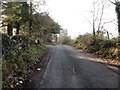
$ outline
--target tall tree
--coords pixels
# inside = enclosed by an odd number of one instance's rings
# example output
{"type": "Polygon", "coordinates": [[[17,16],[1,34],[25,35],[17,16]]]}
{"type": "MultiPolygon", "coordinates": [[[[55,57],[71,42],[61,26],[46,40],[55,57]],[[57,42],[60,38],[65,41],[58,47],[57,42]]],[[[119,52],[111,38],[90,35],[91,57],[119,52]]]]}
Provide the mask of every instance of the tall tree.
{"type": "Polygon", "coordinates": [[[5,16],[6,16],[3,21],[3,24],[7,24],[8,30],[7,28],[8,35],[12,36],[13,32],[13,28],[16,28],[16,34],[19,34],[19,32],[21,24],[26,23],[24,22],[28,21],[28,17],[27,19],[28,15],[28,6],[27,2],[7,2],[3,3],[3,13],[1,13],[5,16]]]}
{"type": "Polygon", "coordinates": [[[51,27],[52,31],[53,35],[54,33],[55,40],[57,43],[58,39],[57,34],[60,34],[61,27],[58,23],[53,21],[52,25],[52,29],[51,27]]]}
{"type": "Polygon", "coordinates": [[[97,2],[93,2],[93,9],[92,13],[93,17],[93,24],[92,22],[93,30],[93,34],[94,44],[95,46],[96,37],[96,32],[99,32],[97,34],[99,34],[99,33],[102,29],[103,27],[102,22],[104,11],[105,6],[106,4],[106,0],[101,2],[98,1],[100,0],[95,1],[97,2]],[[96,7],[97,5],[97,9],[96,7]]]}
{"type": "Polygon", "coordinates": [[[33,14],[33,22],[32,26],[33,28],[33,32],[32,33],[36,34],[33,36],[37,36],[35,38],[39,39],[42,44],[44,40],[45,43],[46,42],[51,40],[51,38],[52,34],[57,35],[55,34],[59,34],[61,28],[59,24],[54,21],[47,13],[37,13],[33,14]]]}
{"type": "Polygon", "coordinates": [[[98,35],[100,31],[101,32],[104,27],[105,24],[109,22],[105,22],[103,21],[104,11],[106,7],[109,7],[108,3],[107,5],[107,0],[101,0],[103,1],[99,0],[95,0],[93,3],[93,10],[89,12],[93,13],[92,14],[92,21],[91,21],[86,17],[84,16],[91,25],[93,30],[93,43],[95,46],[96,42],[96,35],[97,37],[96,33],[96,31],[98,35]]]}
{"type": "Polygon", "coordinates": [[[30,35],[31,37],[32,27],[32,4],[31,0],[30,0],[29,13],[29,29],[30,35]]]}
{"type": "Polygon", "coordinates": [[[118,27],[118,36],[120,39],[120,1],[119,0],[115,0],[115,2],[113,2],[109,0],[111,3],[115,5],[115,10],[117,15],[118,27]]]}
{"type": "Polygon", "coordinates": [[[4,11],[1,13],[7,17],[2,21],[6,24],[8,25],[6,25],[7,27],[7,31],[8,35],[12,36],[13,34],[13,20],[14,22],[13,17],[14,19],[13,14],[14,10],[13,12],[12,6],[15,4],[9,2],[7,3],[8,2],[3,2],[2,5],[2,7],[4,11]]]}

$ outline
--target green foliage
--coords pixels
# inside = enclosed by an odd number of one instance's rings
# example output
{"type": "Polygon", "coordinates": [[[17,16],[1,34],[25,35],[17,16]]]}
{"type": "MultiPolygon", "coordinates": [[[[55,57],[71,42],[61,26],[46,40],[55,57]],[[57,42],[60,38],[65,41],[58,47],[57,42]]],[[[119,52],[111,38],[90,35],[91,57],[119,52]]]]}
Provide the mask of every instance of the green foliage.
{"type": "Polygon", "coordinates": [[[39,57],[42,56],[47,50],[48,49],[44,46],[32,46],[29,50],[30,55],[29,53],[29,55],[33,56],[31,58],[32,60],[36,60],[39,55],[39,57]]]}
{"type": "Polygon", "coordinates": [[[20,84],[19,81],[24,81],[29,72],[31,67],[37,60],[37,58],[42,56],[47,50],[48,49],[44,46],[35,46],[35,44],[32,45],[34,46],[29,46],[28,38],[23,36],[18,35],[11,37],[11,38],[6,35],[3,34],[2,37],[2,44],[3,58],[2,56],[3,60],[2,70],[3,74],[3,88],[7,88],[20,87],[20,84]],[[17,85],[18,83],[19,85],[17,85]]]}
{"type": "Polygon", "coordinates": [[[9,22],[14,22],[15,25],[16,22],[20,22],[21,20],[26,21],[28,20],[28,13],[29,15],[28,11],[29,9],[28,8],[28,4],[25,2],[5,2],[7,3],[3,3],[4,8],[3,6],[3,8],[4,12],[3,10],[3,15],[6,15],[7,16],[4,21],[9,22]]]}
{"type": "Polygon", "coordinates": [[[24,80],[30,72],[32,68],[34,68],[33,64],[34,65],[38,60],[38,57],[42,57],[42,56],[47,50],[48,49],[44,46],[43,45],[51,42],[51,38],[52,34],[59,34],[61,29],[61,26],[56,22],[46,13],[37,12],[33,11],[34,9],[33,4],[30,8],[30,5],[26,2],[2,2],[3,13],[2,11],[2,13],[5,17],[2,23],[4,25],[2,26],[7,26],[7,34],[2,34],[2,42],[3,68],[2,66],[3,72],[3,88],[8,88],[21,87],[19,81],[24,81],[24,80]],[[13,29],[16,29],[16,33],[13,37],[13,29]],[[34,12],[30,12],[30,10],[32,11],[34,12]],[[31,27],[31,32],[30,30],[31,27]]]}
{"type": "Polygon", "coordinates": [[[10,35],[11,37],[13,30],[13,28],[16,28],[17,30],[16,34],[19,34],[20,26],[25,23],[29,20],[29,8],[27,2],[4,2],[6,3],[2,2],[3,6],[3,8],[2,6],[3,10],[2,14],[6,16],[3,21],[3,25],[4,24],[8,26],[8,35],[10,35]],[[9,33],[10,32],[12,33],[9,33]]]}
{"type": "Polygon", "coordinates": [[[51,29],[53,34],[59,34],[61,29],[61,26],[57,23],[54,21],[53,21],[51,29]]]}
{"type": "MultiPolygon", "coordinates": [[[[26,74],[26,63],[24,62],[27,62],[22,59],[22,55],[25,54],[22,52],[25,52],[25,49],[24,49],[20,46],[24,44],[20,42],[16,43],[13,42],[17,39],[12,40],[14,39],[8,37],[8,36],[3,34],[2,37],[2,45],[3,49],[2,47],[3,55],[3,66],[2,64],[3,68],[2,67],[3,71],[3,87],[5,88],[9,87],[13,87],[10,85],[13,85],[16,81],[17,80],[13,80],[17,77],[17,78],[23,77],[24,74],[26,74]],[[19,73],[19,75],[16,74],[19,73]],[[21,71],[21,75],[20,73],[21,71]],[[19,76],[20,74],[20,77],[19,76]]],[[[15,85],[16,87],[16,84],[15,85]]]]}
{"type": "Polygon", "coordinates": [[[32,33],[32,37],[37,40],[39,40],[40,44],[47,43],[51,43],[52,34],[59,34],[60,30],[60,28],[61,28],[59,24],[54,21],[48,14],[44,13],[35,13],[33,16],[33,21],[32,28],[33,26],[32,33]]]}

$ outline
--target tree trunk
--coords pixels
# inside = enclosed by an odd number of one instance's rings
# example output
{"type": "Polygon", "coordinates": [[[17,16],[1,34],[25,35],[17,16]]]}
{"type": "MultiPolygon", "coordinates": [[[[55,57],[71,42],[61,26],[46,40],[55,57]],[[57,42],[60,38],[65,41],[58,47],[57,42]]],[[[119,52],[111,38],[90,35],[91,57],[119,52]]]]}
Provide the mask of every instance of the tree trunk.
{"type": "Polygon", "coordinates": [[[95,25],[93,21],[93,43],[95,46],[96,42],[96,38],[95,29],[95,25]]]}
{"type": "Polygon", "coordinates": [[[29,12],[30,10],[29,14],[30,14],[29,22],[29,32],[31,37],[32,27],[32,2],[30,2],[29,12]]]}
{"type": "Polygon", "coordinates": [[[10,36],[14,35],[13,34],[13,25],[11,21],[9,24],[8,22],[8,24],[7,28],[8,26],[7,30],[7,34],[10,36]]]}
{"type": "Polygon", "coordinates": [[[57,44],[57,34],[55,34],[55,41],[57,44]]]}
{"type": "Polygon", "coordinates": [[[118,13],[118,36],[120,39],[120,13],[118,13]]]}
{"type": "Polygon", "coordinates": [[[115,4],[116,6],[115,10],[117,15],[118,25],[118,36],[120,39],[120,2],[116,2],[115,4]]]}
{"type": "Polygon", "coordinates": [[[17,24],[16,29],[16,34],[19,34],[20,27],[19,23],[15,23],[17,24]]]}
{"type": "Polygon", "coordinates": [[[108,40],[110,40],[109,33],[107,30],[107,36],[108,40]]]}

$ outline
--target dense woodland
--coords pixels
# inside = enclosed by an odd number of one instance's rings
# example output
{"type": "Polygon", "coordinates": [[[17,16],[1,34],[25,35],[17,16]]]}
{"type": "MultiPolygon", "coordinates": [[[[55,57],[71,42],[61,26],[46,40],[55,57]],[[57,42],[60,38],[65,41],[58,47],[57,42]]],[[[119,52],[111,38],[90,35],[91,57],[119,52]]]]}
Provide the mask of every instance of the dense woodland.
{"type": "MultiPolygon", "coordinates": [[[[52,42],[52,40],[57,40],[57,35],[55,34],[59,34],[61,29],[60,25],[51,18],[47,12],[37,12],[36,9],[39,5],[34,5],[31,1],[30,3],[24,2],[2,2],[2,14],[3,18],[2,27],[2,51],[3,63],[2,67],[3,77],[3,88],[9,88],[20,87],[20,86],[26,78],[28,74],[32,72],[30,68],[34,68],[34,65],[37,61],[38,56],[39,58],[48,50],[45,45],[47,44],[51,44],[52,42]]],[[[44,1],[43,3],[42,0],[40,5],[44,5],[44,1]]]]}
{"type": "MultiPolygon", "coordinates": [[[[108,58],[116,60],[120,60],[120,9],[120,2],[110,2],[115,5],[115,9],[117,17],[117,22],[119,36],[117,37],[110,38],[109,33],[109,29],[108,31],[104,31],[102,26],[101,23],[102,14],[100,14],[99,20],[100,20],[97,28],[95,27],[94,12],[93,14],[93,18],[92,25],[93,29],[93,33],[87,33],[83,35],[78,35],[77,39],[73,40],[67,35],[67,31],[63,30],[62,30],[61,26],[50,17],[48,12],[39,12],[35,9],[39,7],[39,5],[43,5],[46,3],[43,1],[39,2],[42,4],[37,4],[35,5],[31,2],[4,2],[6,1],[2,2],[2,17],[3,19],[1,25],[2,23],[2,60],[2,70],[3,74],[2,81],[3,88],[11,88],[20,87],[23,82],[32,71],[33,70],[31,70],[36,63],[42,59],[37,60],[39,59],[43,54],[49,50],[46,46],[48,44],[54,44],[59,43],[71,45],[79,49],[82,49],[95,54],[99,56],[99,57],[108,58]],[[57,34],[60,34],[58,39],[57,34]],[[107,34],[107,36],[104,35],[107,34]]],[[[104,8],[104,3],[102,3],[102,4],[104,8]]]]}

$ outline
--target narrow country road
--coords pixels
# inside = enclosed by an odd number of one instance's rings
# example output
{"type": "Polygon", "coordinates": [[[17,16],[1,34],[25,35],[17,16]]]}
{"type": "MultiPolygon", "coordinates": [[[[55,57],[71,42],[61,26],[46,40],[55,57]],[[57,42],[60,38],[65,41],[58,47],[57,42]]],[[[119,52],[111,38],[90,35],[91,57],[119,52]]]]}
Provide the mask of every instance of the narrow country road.
{"type": "Polygon", "coordinates": [[[72,47],[71,46],[63,45],[55,45],[53,48],[53,52],[51,58],[49,62],[43,78],[43,81],[35,87],[39,88],[118,88],[118,74],[114,72],[107,67],[103,64],[97,62],[97,60],[96,60],[85,53],[78,51],[72,47]]]}

